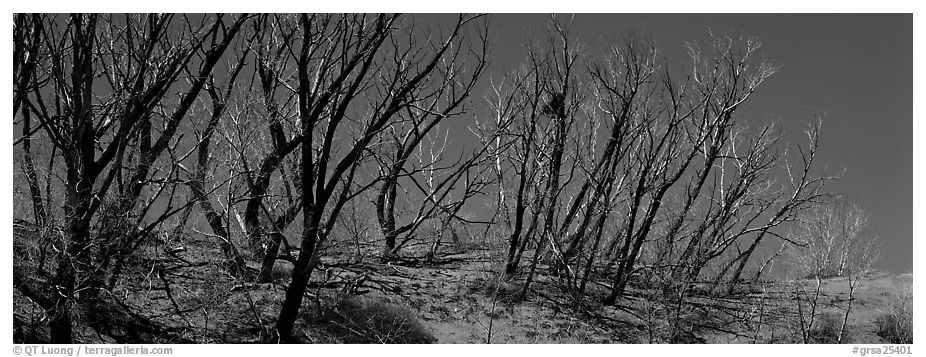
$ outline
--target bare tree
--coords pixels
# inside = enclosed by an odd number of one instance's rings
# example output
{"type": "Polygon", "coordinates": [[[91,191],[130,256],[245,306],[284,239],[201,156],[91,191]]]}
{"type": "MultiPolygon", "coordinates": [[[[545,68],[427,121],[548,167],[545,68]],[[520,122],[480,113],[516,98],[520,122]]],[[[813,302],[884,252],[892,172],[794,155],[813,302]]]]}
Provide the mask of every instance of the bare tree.
{"type": "Polygon", "coordinates": [[[531,208],[531,217],[537,217],[542,204],[536,190],[536,186],[529,186],[528,182],[540,173],[540,161],[536,152],[539,132],[538,121],[543,95],[543,88],[540,84],[539,73],[540,68],[536,65],[519,69],[511,78],[494,88],[495,96],[490,102],[496,117],[491,127],[494,133],[490,135],[498,138],[495,147],[496,173],[500,194],[497,209],[505,215],[505,222],[512,222],[508,251],[505,266],[506,276],[511,277],[516,273],[524,249],[536,226],[536,219],[531,219],[527,233],[524,232],[525,216],[531,208]],[[507,201],[505,183],[505,175],[510,170],[517,179],[517,187],[513,190],[514,210],[510,215],[507,211],[507,201]],[[506,88],[505,83],[510,83],[506,88]]]}
{"type": "MultiPolygon", "coordinates": [[[[488,147],[477,148],[466,160],[462,157],[455,163],[442,162],[447,141],[437,146],[435,140],[442,122],[464,114],[466,101],[484,70],[488,60],[487,38],[483,29],[476,43],[461,43],[447,51],[447,55],[435,69],[433,75],[442,80],[426,87],[426,91],[411,91],[405,109],[397,114],[397,121],[389,126],[389,136],[381,143],[382,147],[376,157],[380,167],[380,182],[376,198],[376,216],[385,240],[383,257],[387,259],[396,255],[403,245],[415,237],[415,233],[424,222],[440,215],[458,219],[456,213],[476,190],[470,184],[460,198],[449,204],[443,202],[458,188],[455,183],[463,179],[482,158],[488,147]],[[399,186],[405,186],[404,191],[418,191],[419,197],[409,199],[410,203],[418,206],[403,225],[397,220],[396,203],[399,186]],[[426,154],[421,143],[426,139],[430,139],[430,149],[426,154]],[[417,162],[409,162],[414,155],[418,157],[417,162]],[[400,185],[400,179],[406,181],[406,185],[400,185]]],[[[416,31],[410,27],[403,38],[394,39],[403,41],[402,57],[415,58],[418,52],[429,50],[417,44],[416,31]]],[[[442,228],[450,228],[446,223],[442,228]]]]}
{"type": "MultiPolygon", "coordinates": [[[[667,69],[659,87],[651,88],[651,94],[643,99],[638,115],[646,122],[638,144],[634,148],[634,158],[628,169],[630,173],[626,211],[623,215],[618,249],[611,258],[617,269],[610,294],[605,303],[613,303],[627,285],[642,247],[657,221],[663,201],[670,189],[683,178],[696,157],[703,156],[704,167],[696,173],[696,177],[688,187],[688,197],[696,197],[728,136],[736,110],[764,79],[764,72],[756,78],[746,79],[751,65],[747,58],[752,49],[747,48],[746,55],[739,54],[732,39],[712,36],[709,51],[706,55],[695,45],[690,45],[691,75],[680,82],[674,82],[667,69]]],[[[670,223],[669,236],[673,235],[694,200],[686,200],[674,223],[670,223]]],[[[670,239],[669,246],[674,246],[670,239]]]]}
{"type": "MultiPolygon", "coordinates": [[[[93,310],[111,258],[128,246],[124,240],[112,241],[102,237],[100,254],[94,254],[97,245],[91,235],[91,222],[115,181],[119,190],[120,209],[131,211],[144,186],[150,183],[149,175],[152,165],[170,145],[177,127],[196,98],[210,72],[245,19],[242,15],[229,27],[221,17],[184,18],[183,31],[170,31],[174,23],[174,15],[108,16],[76,14],[65,18],[54,16],[33,17],[33,24],[42,31],[35,38],[43,55],[32,76],[22,78],[28,91],[17,97],[38,120],[41,128],[61,154],[66,167],[65,246],[61,248],[53,284],[54,292],[47,293],[56,301],[50,309],[52,338],[56,342],[71,342],[71,305],[77,302],[87,303],[93,310]],[[164,129],[155,142],[151,142],[151,125],[168,93],[181,93],[180,103],[165,117],[164,129]],[[189,88],[178,89],[176,84],[198,53],[204,53],[197,76],[192,77],[189,88]],[[127,148],[137,142],[140,155],[129,179],[123,178],[127,148]],[[206,43],[211,40],[213,46],[206,49],[206,43]],[[105,91],[95,90],[102,85],[105,91]]],[[[31,56],[23,56],[26,61],[20,68],[28,68],[31,56]]],[[[105,232],[105,218],[100,231],[105,232]]],[[[101,321],[94,325],[105,326],[101,321]]]]}
{"type": "Polygon", "coordinates": [[[810,332],[817,320],[822,293],[823,280],[839,277],[845,277],[848,287],[848,299],[837,337],[838,343],[843,340],[854,300],[854,294],[863,275],[867,273],[873,263],[878,257],[878,241],[865,233],[868,223],[868,217],[863,208],[856,202],[837,202],[818,205],[802,214],[792,234],[795,247],[792,251],[795,267],[801,278],[813,279],[813,288],[808,297],[803,295],[809,294],[802,287],[796,299],[800,305],[807,298],[808,310],[805,314],[802,309],[800,318],[802,337],[805,343],[810,342],[810,332]]]}
{"type": "MultiPolygon", "coordinates": [[[[229,25],[225,16],[191,18],[187,16],[175,23],[170,16],[163,18],[151,41],[157,46],[171,45],[175,41],[175,46],[189,46],[187,50],[171,55],[184,60],[177,63],[173,81],[179,83],[182,73],[187,75],[187,88],[178,89],[179,101],[173,106],[159,105],[139,114],[150,119],[138,121],[137,145],[129,145],[125,164],[116,173],[117,195],[113,195],[106,209],[115,213],[104,215],[99,230],[105,250],[98,268],[109,275],[108,287],[112,287],[121,272],[126,255],[136,248],[152,230],[174,214],[192,206],[193,202],[176,200],[176,191],[180,189],[182,166],[178,164],[191,154],[178,152],[184,134],[178,133],[216,67],[248,18],[244,13],[235,17],[229,25]],[[155,205],[165,199],[168,206],[150,222],[144,222],[155,205]],[[175,40],[171,36],[182,22],[188,27],[199,26],[188,35],[182,34],[175,40]],[[138,229],[127,229],[124,221],[134,215],[134,222],[127,225],[138,229]],[[158,117],[163,118],[163,122],[153,121],[158,117]],[[157,127],[161,128],[159,135],[155,136],[157,127]]],[[[107,38],[113,38],[103,52],[107,62],[116,63],[122,59],[122,46],[132,46],[133,40],[130,34],[122,40],[120,31],[124,31],[120,21],[110,20],[103,32],[107,38]]],[[[130,77],[130,71],[123,72],[116,66],[105,66],[114,69],[103,73],[116,84],[139,79],[130,77]]],[[[145,23],[126,19],[124,27],[143,27],[145,23]]],[[[131,95],[126,88],[117,84],[112,86],[118,94],[131,95]]],[[[171,90],[172,83],[168,81],[164,90],[171,90]]],[[[139,70],[145,72],[143,65],[139,70]]]]}
{"type": "MultiPolygon", "coordinates": [[[[264,115],[268,137],[250,137],[238,143],[239,158],[246,176],[248,189],[244,214],[244,226],[252,246],[261,245],[263,249],[256,250],[264,256],[258,279],[259,283],[272,281],[272,269],[277,259],[280,245],[284,244],[289,248],[283,232],[296,218],[303,207],[300,192],[302,188],[297,160],[291,156],[305,139],[297,123],[297,109],[293,104],[297,95],[291,88],[298,80],[293,72],[293,53],[299,28],[296,17],[289,15],[260,15],[254,23],[255,35],[249,45],[255,53],[256,62],[253,68],[257,78],[258,108],[250,108],[251,102],[243,110],[257,112],[264,115]],[[261,156],[257,164],[250,163],[249,157],[256,147],[265,146],[268,141],[270,145],[268,151],[261,156]],[[278,173],[279,183],[277,193],[272,193],[274,173],[278,173]],[[273,197],[282,197],[281,201],[273,201],[273,197]],[[273,209],[279,205],[283,209],[273,209]]],[[[331,22],[333,18],[314,15],[325,22],[331,22]]],[[[321,41],[318,33],[316,37],[302,41],[321,41]]],[[[287,249],[283,257],[292,260],[287,249]]]]}
{"type": "MultiPolygon", "coordinates": [[[[197,152],[197,161],[191,177],[187,182],[192,195],[191,202],[197,202],[214,234],[218,237],[220,245],[225,256],[228,270],[234,276],[248,281],[252,278],[251,273],[246,269],[244,258],[233,243],[229,228],[226,223],[228,212],[219,212],[211,202],[211,190],[207,191],[206,180],[212,158],[210,150],[216,131],[222,117],[226,114],[229,98],[233,93],[236,81],[244,65],[250,51],[246,49],[240,53],[237,61],[232,64],[228,71],[228,78],[223,87],[217,84],[212,74],[205,88],[210,97],[211,107],[208,111],[208,120],[197,140],[196,148],[197,152]]],[[[178,227],[183,227],[193,206],[190,206],[184,214],[178,227]]]]}
{"type": "MultiPolygon", "coordinates": [[[[547,40],[550,50],[531,62],[542,63],[541,68],[540,84],[545,100],[540,108],[540,115],[550,119],[546,129],[547,135],[543,144],[545,149],[537,152],[545,156],[543,192],[540,205],[545,205],[542,213],[543,227],[536,237],[536,245],[526,279],[519,295],[520,299],[524,299],[528,291],[540,258],[549,241],[555,253],[561,256],[562,249],[557,249],[555,214],[563,188],[561,181],[561,173],[564,169],[564,158],[567,148],[567,140],[570,136],[583,95],[576,69],[579,58],[580,50],[573,41],[568,29],[553,19],[551,23],[553,33],[547,40]]],[[[535,211],[534,225],[541,212],[535,211]]]]}
{"type": "MultiPolygon", "coordinates": [[[[642,132],[642,123],[637,115],[640,109],[641,97],[650,95],[648,86],[657,69],[656,61],[657,51],[651,44],[630,35],[627,39],[614,43],[609,49],[606,60],[593,62],[590,70],[594,85],[595,101],[600,110],[600,118],[592,119],[603,122],[610,128],[603,150],[591,168],[585,168],[586,177],[562,223],[562,231],[567,230],[585,204],[581,221],[569,237],[565,254],[569,259],[585,246],[587,238],[594,237],[587,263],[586,273],[593,263],[603,232],[602,228],[612,209],[612,192],[621,192],[626,176],[625,167],[631,146],[642,132]],[[593,220],[597,221],[589,232],[593,220]]],[[[588,140],[599,140],[593,137],[588,140]]]]}
{"type": "Polygon", "coordinates": [[[589,69],[594,87],[596,112],[591,114],[594,119],[605,123],[610,129],[601,153],[594,165],[585,167],[586,179],[573,200],[573,204],[563,220],[561,233],[571,229],[575,232],[569,235],[566,251],[567,261],[579,255],[587,243],[591,243],[590,251],[586,254],[582,277],[576,292],[581,294],[594,270],[607,224],[614,218],[613,214],[621,212],[626,193],[632,183],[632,165],[640,159],[641,137],[648,131],[647,114],[651,101],[660,83],[655,79],[659,67],[657,63],[658,52],[652,43],[629,33],[625,39],[613,41],[604,57],[593,62],[589,69]],[[581,205],[585,205],[581,221],[573,228],[569,227],[579,213],[581,205]]]}
{"type": "Polygon", "coordinates": [[[359,193],[374,184],[355,181],[357,170],[364,161],[370,144],[400,118],[397,114],[416,104],[413,99],[422,97],[435,81],[440,83],[436,70],[464,37],[468,25],[481,17],[459,16],[448,35],[428,51],[402,50],[395,35],[401,23],[397,15],[380,15],[373,17],[362,15],[324,17],[320,16],[300,15],[297,21],[302,43],[292,45],[298,82],[295,88],[301,134],[304,139],[301,148],[301,195],[303,203],[303,229],[299,256],[294,265],[292,276],[276,326],[280,338],[290,340],[294,323],[311,273],[318,261],[320,247],[325,243],[344,205],[359,193]],[[362,114],[356,119],[351,113],[362,114]]]}
{"type": "MultiPolygon", "coordinates": [[[[690,73],[678,80],[659,61],[659,53],[653,44],[632,34],[624,41],[615,41],[603,58],[590,60],[586,72],[596,94],[592,104],[581,113],[580,95],[567,93],[559,100],[563,88],[575,90],[582,71],[570,71],[580,56],[570,46],[569,31],[553,22],[547,56],[529,48],[527,65],[494,88],[495,96],[490,101],[498,131],[495,160],[500,192],[496,209],[512,213],[504,217],[511,230],[505,268],[509,277],[516,272],[521,253],[533,239],[537,244],[531,272],[549,242],[554,264],[570,286],[580,294],[595,268],[596,256],[607,255],[607,269],[615,268],[611,294],[605,301],[612,303],[623,291],[634,272],[645,242],[661,241],[660,262],[673,267],[677,279],[695,280],[705,266],[739,248],[744,237],[771,230],[789,219],[804,204],[820,199],[822,183],[829,179],[809,177],[792,201],[770,184],[779,163],[779,135],[772,126],[761,128],[755,137],[744,140],[746,127],[736,122],[736,112],[777,68],[758,56],[759,41],[751,37],[735,38],[711,33],[705,50],[697,43],[689,44],[690,73]],[[569,139],[586,143],[571,156],[589,156],[593,159],[571,158],[564,172],[561,155],[567,133],[583,123],[591,134],[569,139]],[[681,196],[681,208],[668,212],[663,203],[677,190],[681,196]],[[552,106],[562,100],[568,121],[558,121],[552,106]],[[611,130],[604,136],[596,134],[601,125],[611,130]],[[605,227],[616,227],[617,233],[606,232],[605,227]],[[526,185],[530,178],[541,184],[526,185]],[[514,173],[514,181],[504,177],[514,173]],[[603,235],[610,238],[602,245],[603,235]],[[775,219],[764,221],[771,214],[775,219]]],[[[757,248],[751,244],[722,270],[738,278],[742,263],[757,248]]]]}
{"type": "MultiPolygon", "coordinates": [[[[500,192],[497,208],[501,211],[508,207],[504,184],[506,172],[516,176],[517,187],[513,189],[514,211],[503,213],[512,226],[508,241],[508,250],[505,266],[506,276],[511,277],[517,272],[521,257],[530,242],[536,243],[527,278],[522,288],[521,298],[525,296],[540,259],[548,243],[558,245],[555,235],[559,232],[556,217],[558,204],[564,187],[563,172],[574,172],[578,158],[568,153],[571,143],[578,144],[578,140],[570,140],[575,134],[576,115],[579,111],[584,93],[581,87],[579,64],[581,50],[566,25],[553,17],[550,22],[548,35],[539,42],[528,47],[526,63],[516,72],[494,88],[494,97],[490,97],[490,106],[495,118],[491,126],[496,142],[494,148],[495,169],[500,192]]],[[[560,248],[554,246],[554,252],[562,252],[560,248]]]]}
{"type": "Polygon", "coordinates": [[[817,204],[826,203],[832,199],[834,195],[825,190],[826,183],[838,178],[838,176],[821,175],[817,176],[814,172],[814,164],[819,145],[820,132],[823,118],[818,116],[806,132],[808,143],[804,150],[799,147],[800,159],[800,166],[794,165],[789,162],[785,162],[785,168],[788,175],[788,184],[785,189],[776,191],[769,197],[763,198],[765,203],[747,222],[763,222],[754,226],[746,225],[739,232],[738,236],[755,235],[747,249],[735,257],[736,267],[731,276],[727,290],[728,295],[732,293],[749,259],[764,238],[772,236],[788,241],[782,234],[775,232],[786,223],[794,221],[801,213],[817,204]],[[761,220],[764,211],[774,212],[769,219],[761,220]]]}
{"type": "Polygon", "coordinates": [[[20,110],[24,100],[32,89],[40,81],[35,79],[34,75],[39,61],[43,21],[40,15],[17,14],[14,19],[15,23],[13,36],[14,42],[14,51],[13,58],[14,96],[13,115],[22,114],[22,136],[13,144],[22,143],[22,168],[26,176],[30,194],[35,222],[40,227],[44,227],[48,219],[48,214],[42,194],[31,148],[31,138],[39,128],[32,128],[32,112],[28,110],[20,110]]]}

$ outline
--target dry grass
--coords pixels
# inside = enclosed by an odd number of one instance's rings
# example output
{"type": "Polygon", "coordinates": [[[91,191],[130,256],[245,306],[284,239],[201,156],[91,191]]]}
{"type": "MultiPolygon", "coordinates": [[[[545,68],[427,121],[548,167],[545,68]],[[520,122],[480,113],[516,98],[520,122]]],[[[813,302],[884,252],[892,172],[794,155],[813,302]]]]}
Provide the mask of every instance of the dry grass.
{"type": "Polygon", "coordinates": [[[434,342],[435,338],[431,336],[408,308],[376,299],[349,296],[339,300],[336,306],[325,313],[322,318],[324,329],[332,333],[338,342],[357,344],[379,343],[400,344],[421,344],[434,342]]]}
{"type": "Polygon", "coordinates": [[[892,305],[889,311],[877,317],[876,324],[878,328],[878,335],[886,339],[891,343],[900,344],[913,344],[913,299],[912,282],[907,281],[899,284],[894,292],[892,296],[892,305]]]}
{"type": "Polygon", "coordinates": [[[843,316],[840,311],[827,311],[817,316],[811,329],[809,332],[812,343],[827,344],[831,344],[838,343],[841,324],[843,316]]]}

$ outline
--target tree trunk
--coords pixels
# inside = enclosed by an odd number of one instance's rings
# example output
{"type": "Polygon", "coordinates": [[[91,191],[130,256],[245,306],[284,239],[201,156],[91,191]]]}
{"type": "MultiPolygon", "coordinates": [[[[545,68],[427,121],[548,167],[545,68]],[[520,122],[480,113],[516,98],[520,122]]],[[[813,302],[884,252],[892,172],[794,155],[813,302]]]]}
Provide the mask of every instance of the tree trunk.
{"type": "Polygon", "coordinates": [[[37,226],[41,229],[45,227],[47,220],[47,215],[44,204],[31,151],[31,141],[30,137],[31,125],[31,114],[30,110],[23,110],[23,132],[24,136],[23,141],[23,167],[29,188],[35,222],[37,226]]]}
{"type": "MultiPolygon", "coordinates": [[[[651,204],[643,221],[639,230],[633,236],[633,243],[630,251],[624,254],[618,269],[612,291],[606,300],[606,304],[614,304],[618,296],[622,295],[633,272],[633,268],[642,246],[651,228],[656,215],[661,205],[664,194],[668,191],[669,185],[665,183],[654,196],[651,204]]],[[[626,252],[630,242],[625,243],[623,251],[626,252]]]]}
{"type": "MultiPolygon", "coordinates": [[[[269,239],[267,247],[263,257],[261,268],[258,277],[258,282],[266,283],[273,281],[272,273],[275,263],[280,257],[279,251],[281,246],[286,249],[285,256],[291,259],[287,261],[294,262],[290,254],[291,248],[283,232],[292,222],[303,208],[302,199],[300,198],[288,207],[283,215],[278,217],[272,222],[273,226],[273,230],[269,235],[269,239]]],[[[263,209],[268,218],[270,215],[269,211],[264,208],[263,209]]]]}
{"type": "Polygon", "coordinates": [[[731,276],[730,283],[726,291],[726,295],[732,295],[736,286],[749,259],[756,248],[764,236],[765,232],[761,232],[751,244],[749,248],[739,257],[739,262],[734,272],[731,276]]]}
{"type": "Polygon", "coordinates": [[[854,298],[854,293],[856,286],[857,282],[852,279],[852,273],[848,273],[847,277],[849,285],[849,290],[847,306],[840,329],[838,335],[837,339],[837,343],[842,343],[845,333],[851,311],[854,298]]]}
{"type": "MultiPolygon", "coordinates": [[[[316,197],[313,191],[313,184],[316,179],[314,172],[313,148],[310,127],[307,118],[302,118],[302,132],[307,138],[306,142],[302,144],[301,151],[302,155],[301,168],[301,193],[303,205],[303,231],[299,257],[293,267],[291,281],[285,295],[276,327],[277,332],[281,341],[288,342],[292,341],[293,327],[302,303],[303,296],[315,264],[316,247],[319,236],[319,223],[324,210],[324,202],[327,202],[327,197],[316,197]]],[[[323,172],[317,179],[324,180],[323,172]]],[[[319,192],[320,196],[325,194],[319,192]]]]}
{"type": "Polygon", "coordinates": [[[278,252],[282,241],[286,239],[282,233],[277,231],[270,234],[271,238],[268,244],[267,250],[264,255],[262,262],[261,268],[257,277],[257,283],[268,283],[273,281],[273,268],[279,256],[278,252]]]}
{"type": "Polygon", "coordinates": [[[581,295],[585,290],[587,282],[592,270],[594,269],[594,261],[599,251],[600,241],[603,234],[603,228],[607,215],[604,211],[599,217],[594,230],[594,240],[591,252],[590,252],[578,290],[578,294],[581,295]]]}
{"type": "Polygon", "coordinates": [[[524,193],[527,178],[525,172],[527,159],[525,159],[521,166],[521,171],[522,175],[519,179],[519,183],[517,193],[514,220],[514,228],[509,239],[509,245],[508,254],[506,259],[505,274],[507,277],[511,277],[516,273],[520,259],[517,253],[521,243],[521,233],[523,229],[523,217],[525,212],[524,193]]]}
{"type": "Polygon", "coordinates": [[[544,219],[544,227],[539,239],[538,245],[535,252],[528,275],[521,291],[519,299],[523,300],[526,296],[533,278],[539,258],[545,248],[547,238],[551,240],[556,239],[553,230],[554,223],[553,223],[557,200],[559,193],[559,179],[562,163],[562,159],[565,148],[567,132],[568,131],[565,114],[560,112],[556,118],[556,127],[555,136],[553,139],[553,151],[551,157],[545,196],[546,198],[547,208],[544,219]]]}
{"type": "Polygon", "coordinates": [[[291,342],[293,329],[309,279],[314,268],[315,262],[313,258],[315,251],[315,246],[317,241],[316,236],[318,232],[317,225],[310,222],[312,218],[307,218],[305,224],[307,225],[302,238],[301,248],[301,252],[298,259],[294,265],[291,282],[287,289],[277,322],[276,329],[282,342],[291,342]]]}
{"type": "MultiPolygon", "coordinates": [[[[275,147],[271,153],[263,159],[259,167],[256,179],[249,183],[249,192],[244,214],[244,220],[249,242],[253,247],[259,245],[264,238],[265,230],[259,219],[263,203],[264,196],[269,189],[272,173],[277,170],[283,159],[297,148],[303,140],[303,136],[300,135],[278,147],[275,147]]],[[[312,188],[307,188],[303,187],[304,191],[312,188]]],[[[266,248],[265,250],[260,253],[266,253],[266,248]]],[[[268,218],[272,220],[273,216],[268,218]]]]}
{"type": "MultiPolygon", "coordinates": [[[[75,284],[82,270],[92,265],[88,261],[90,255],[87,251],[90,238],[90,205],[92,186],[92,179],[89,174],[90,169],[86,164],[92,162],[93,148],[91,140],[89,156],[86,151],[81,152],[73,151],[66,153],[66,160],[68,164],[67,201],[65,208],[66,218],[66,230],[65,249],[58,255],[56,275],[53,279],[52,294],[55,298],[54,308],[49,312],[50,318],[51,343],[72,343],[72,313],[71,308],[78,303],[75,284]]],[[[91,296],[99,286],[89,286],[86,292],[91,296]]],[[[81,142],[86,150],[88,143],[85,136],[81,142]]]]}
{"type": "Polygon", "coordinates": [[[393,166],[390,170],[389,174],[384,180],[377,194],[376,207],[377,220],[379,224],[385,240],[382,257],[385,260],[390,260],[393,256],[396,245],[397,236],[395,214],[395,207],[398,166],[393,166]]]}
{"type": "MultiPolygon", "coordinates": [[[[515,218],[514,216],[515,227],[509,239],[509,249],[506,264],[505,274],[508,278],[513,277],[517,271],[521,256],[531,233],[532,229],[529,229],[528,234],[522,237],[521,233],[523,229],[523,218],[526,210],[525,199],[525,192],[527,185],[528,175],[528,163],[531,158],[531,153],[533,149],[534,137],[536,130],[537,120],[535,116],[531,116],[530,126],[527,134],[523,139],[524,157],[520,167],[520,174],[516,199],[515,218]]],[[[536,219],[536,210],[534,210],[534,218],[536,219]]]]}
{"type": "Polygon", "coordinates": [[[224,225],[222,217],[214,208],[208,198],[202,186],[202,182],[191,182],[190,186],[209,225],[214,234],[220,238],[220,246],[226,259],[228,270],[231,274],[237,278],[247,280],[251,280],[252,276],[248,272],[243,258],[231,240],[229,232],[224,225]]]}

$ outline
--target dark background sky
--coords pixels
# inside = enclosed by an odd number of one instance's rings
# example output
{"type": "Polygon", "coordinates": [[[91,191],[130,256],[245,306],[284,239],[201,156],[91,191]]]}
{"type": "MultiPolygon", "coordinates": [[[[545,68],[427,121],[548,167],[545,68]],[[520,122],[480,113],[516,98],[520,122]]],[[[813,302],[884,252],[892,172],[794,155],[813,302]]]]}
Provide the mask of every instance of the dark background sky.
{"type": "MultiPolygon", "coordinates": [[[[845,169],[843,179],[829,188],[860,202],[871,214],[870,233],[883,239],[882,256],[876,267],[897,272],[912,271],[913,148],[912,144],[913,76],[913,27],[911,14],[621,14],[578,14],[571,27],[591,51],[608,35],[621,35],[631,29],[654,40],[672,65],[686,62],[685,41],[705,38],[707,25],[715,32],[756,35],[762,40],[764,56],[780,66],[780,71],[765,82],[739,114],[746,120],[758,124],[774,120],[782,122],[786,137],[794,144],[805,138],[803,133],[814,112],[826,112],[819,159],[833,174],[845,169]]],[[[492,16],[490,37],[495,42],[489,76],[498,79],[524,59],[524,43],[532,34],[541,34],[549,18],[547,14],[497,14],[492,16]]],[[[476,105],[482,105],[485,88],[474,93],[476,105]]]]}

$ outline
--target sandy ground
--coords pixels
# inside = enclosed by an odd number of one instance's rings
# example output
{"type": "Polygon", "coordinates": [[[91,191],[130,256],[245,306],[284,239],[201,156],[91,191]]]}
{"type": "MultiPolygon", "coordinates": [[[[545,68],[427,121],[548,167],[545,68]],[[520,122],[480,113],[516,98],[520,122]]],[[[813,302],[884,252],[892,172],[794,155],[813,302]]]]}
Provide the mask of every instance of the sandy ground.
{"type": "MultiPolygon", "coordinates": [[[[540,273],[525,301],[515,301],[521,284],[498,279],[496,257],[477,249],[455,254],[445,254],[439,265],[327,262],[327,271],[317,270],[303,306],[303,316],[297,322],[306,342],[338,343],[339,337],[320,328],[315,317],[318,307],[330,308],[338,297],[359,294],[365,299],[380,300],[407,310],[438,343],[664,343],[669,341],[688,343],[797,343],[792,291],[795,283],[810,288],[810,282],[782,283],[732,297],[693,296],[683,309],[674,310],[671,301],[655,301],[643,290],[631,286],[628,296],[618,302],[618,306],[603,306],[598,302],[606,291],[606,286],[591,285],[588,297],[577,302],[570,297],[555,278],[540,273]],[[678,312],[681,329],[675,329],[665,318],[678,312]],[[358,279],[361,275],[365,276],[362,283],[350,289],[344,289],[347,283],[358,279]]],[[[287,282],[287,262],[278,262],[277,281],[269,284],[241,284],[224,273],[214,261],[220,254],[214,242],[190,239],[184,243],[190,248],[179,257],[162,254],[161,247],[148,247],[136,257],[135,266],[114,291],[132,310],[191,342],[204,343],[255,343],[268,341],[287,282]],[[171,266],[164,279],[153,272],[171,266]]],[[[911,274],[899,275],[878,272],[867,276],[857,291],[850,316],[847,343],[882,343],[874,321],[892,305],[892,296],[899,285],[913,280],[911,274]]],[[[21,329],[43,337],[44,312],[18,291],[14,291],[14,316],[21,329]]],[[[842,279],[831,279],[824,282],[821,312],[842,316],[846,301],[847,282],[842,279]]],[[[117,341],[79,325],[77,341],[104,343],[117,341]]]]}

